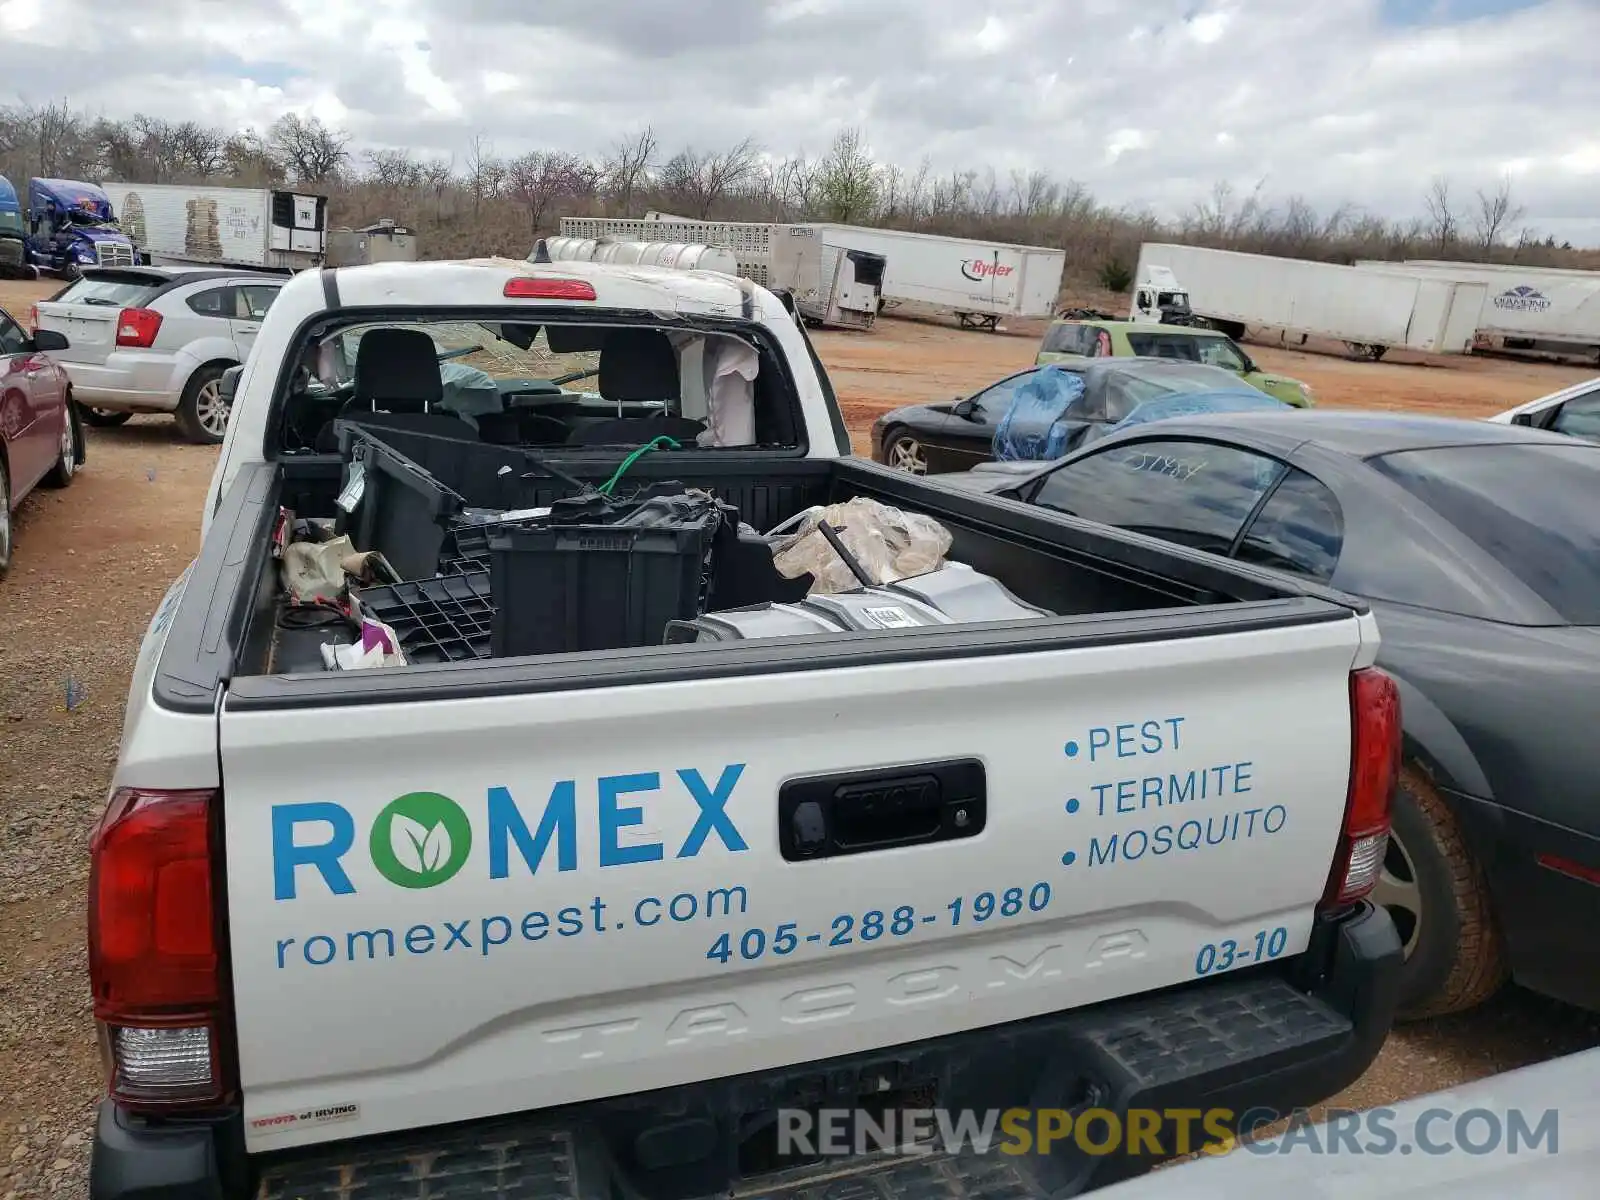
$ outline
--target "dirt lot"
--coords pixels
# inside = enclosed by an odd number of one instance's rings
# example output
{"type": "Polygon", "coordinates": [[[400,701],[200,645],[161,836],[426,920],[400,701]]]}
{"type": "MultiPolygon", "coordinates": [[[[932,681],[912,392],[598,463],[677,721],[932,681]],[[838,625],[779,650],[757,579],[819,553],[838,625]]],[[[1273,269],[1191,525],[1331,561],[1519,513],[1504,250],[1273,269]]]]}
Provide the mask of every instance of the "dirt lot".
{"type": "MultiPolygon", "coordinates": [[[[138,418],[118,430],[89,430],[88,462],[69,490],[37,493],[18,514],[14,566],[0,588],[0,819],[7,853],[0,857],[0,1200],[86,1196],[87,1135],[100,1080],[83,965],[86,839],[100,808],[117,750],[125,693],[140,638],[158,600],[197,548],[197,520],[216,452],[181,443],[167,419],[138,418]],[[64,699],[69,678],[81,686],[85,699],[68,712],[64,699]]],[[[1403,1029],[1392,1036],[1376,1065],[1338,1103],[1374,1106],[1600,1043],[1600,1020],[1512,991],[1480,1013],[1403,1029]]],[[[949,327],[895,320],[869,335],[823,334],[817,339],[861,448],[872,416],[884,408],[972,389],[1031,362],[1036,337],[960,333],[949,327]]],[[[1312,384],[1323,404],[1484,415],[1586,376],[1584,371],[1484,361],[1421,365],[1358,362],[1259,347],[1261,362],[1312,384]]],[[[0,305],[25,320],[28,304],[52,288],[0,283],[0,305]]]]}

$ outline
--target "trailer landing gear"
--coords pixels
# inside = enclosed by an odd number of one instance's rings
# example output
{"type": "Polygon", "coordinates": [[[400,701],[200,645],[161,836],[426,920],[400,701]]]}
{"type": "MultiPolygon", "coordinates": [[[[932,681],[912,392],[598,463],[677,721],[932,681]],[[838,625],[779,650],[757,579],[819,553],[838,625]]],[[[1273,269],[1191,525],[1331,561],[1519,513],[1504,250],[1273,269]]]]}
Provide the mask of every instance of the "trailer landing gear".
{"type": "Polygon", "coordinates": [[[998,314],[957,312],[959,327],[963,329],[984,330],[992,333],[997,331],[1000,318],[998,314]]]}

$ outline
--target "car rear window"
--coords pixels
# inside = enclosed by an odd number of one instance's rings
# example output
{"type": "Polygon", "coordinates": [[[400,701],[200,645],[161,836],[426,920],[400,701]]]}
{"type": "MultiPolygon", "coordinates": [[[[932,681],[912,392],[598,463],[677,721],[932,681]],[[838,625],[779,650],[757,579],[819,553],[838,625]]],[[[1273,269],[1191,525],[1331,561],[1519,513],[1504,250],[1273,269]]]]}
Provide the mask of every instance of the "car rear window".
{"type": "Polygon", "coordinates": [[[1600,525],[1594,517],[1600,510],[1600,446],[1576,445],[1493,444],[1397,452],[1372,459],[1372,465],[1426,504],[1541,597],[1564,620],[1575,625],[1600,625],[1600,525]]]}
{"type": "Polygon", "coordinates": [[[161,281],[148,278],[108,277],[85,277],[76,281],[53,299],[60,303],[73,303],[117,307],[141,307],[162,287],[161,281]]]}

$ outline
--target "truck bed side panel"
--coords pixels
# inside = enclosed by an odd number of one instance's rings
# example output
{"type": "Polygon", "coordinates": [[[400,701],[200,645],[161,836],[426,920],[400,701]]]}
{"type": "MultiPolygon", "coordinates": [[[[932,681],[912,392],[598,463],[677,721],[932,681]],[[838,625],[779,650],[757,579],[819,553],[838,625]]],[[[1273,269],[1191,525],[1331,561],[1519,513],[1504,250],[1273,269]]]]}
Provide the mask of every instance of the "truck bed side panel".
{"type": "Polygon", "coordinates": [[[1359,651],[1359,622],[1351,618],[1160,641],[530,694],[330,707],[222,709],[221,729],[231,956],[248,1145],[260,1150],[587,1100],[904,1043],[1091,1003],[1303,951],[1341,822],[1349,762],[1347,674],[1359,651]],[[973,835],[805,861],[784,859],[786,783],[812,777],[839,805],[894,804],[889,783],[854,787],[873,768],[918,796],[931,772],[973,835]],[[938,773],[956,759],[966,783],[938,773]]]}

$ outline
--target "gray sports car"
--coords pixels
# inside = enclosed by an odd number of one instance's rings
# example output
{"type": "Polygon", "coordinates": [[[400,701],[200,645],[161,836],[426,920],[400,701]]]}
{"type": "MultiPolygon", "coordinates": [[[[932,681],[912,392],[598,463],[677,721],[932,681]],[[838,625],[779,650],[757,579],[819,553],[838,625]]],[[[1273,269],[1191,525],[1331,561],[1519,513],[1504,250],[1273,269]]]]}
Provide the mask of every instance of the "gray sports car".
{"type": "Polygon", "coordinates": [[[1369,600],[1381,630],[1380,663],[1402,686],[1406,756],[1383,878],[1373,898],[1390,909],[1408,954],[1401,985],[1404,1017],[1459,1011],[1485,1000],[1507,979],[1585,1008],[1600,1009],[1600,743],[1592,723],[1600,704],[1600,444],[1515,425],[1371,413],[1299,411],[1174,418],[1121,431],[1049,465],[992,464],[932,479],[942,486],[983,491],[1312,578],[1369,600]]]}

